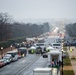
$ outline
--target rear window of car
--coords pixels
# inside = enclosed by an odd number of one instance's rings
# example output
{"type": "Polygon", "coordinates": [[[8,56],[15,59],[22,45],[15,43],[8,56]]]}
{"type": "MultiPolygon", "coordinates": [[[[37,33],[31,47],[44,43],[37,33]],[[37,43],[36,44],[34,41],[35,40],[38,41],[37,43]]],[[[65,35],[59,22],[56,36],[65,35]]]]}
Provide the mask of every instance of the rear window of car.
{"type": "Polygon", "coordinates": [[[5,59],[9,58],[11,58],[7,56],[7,57],[4,57],[4,59],[7,58],[5,59]]]}
{"type": "Polygon", "coordinates": [[[44,44],[36,44],[36,46],[44,46],[44,44]]]}

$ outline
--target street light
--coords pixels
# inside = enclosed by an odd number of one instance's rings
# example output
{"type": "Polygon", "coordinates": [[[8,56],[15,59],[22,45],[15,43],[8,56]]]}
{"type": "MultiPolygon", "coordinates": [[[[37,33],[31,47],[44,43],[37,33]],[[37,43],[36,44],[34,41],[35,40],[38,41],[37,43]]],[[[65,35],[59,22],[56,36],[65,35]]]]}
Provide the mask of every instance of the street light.
{"type": "Polygon", "coordinates": [[[3,59],[3,47],[1,47],[1,56],[3,59]]]}
{"type": "Polygon", "coordinates": [[[10,46],[11,48],[11,52],[12,50],[12,45],[10,46]]]}

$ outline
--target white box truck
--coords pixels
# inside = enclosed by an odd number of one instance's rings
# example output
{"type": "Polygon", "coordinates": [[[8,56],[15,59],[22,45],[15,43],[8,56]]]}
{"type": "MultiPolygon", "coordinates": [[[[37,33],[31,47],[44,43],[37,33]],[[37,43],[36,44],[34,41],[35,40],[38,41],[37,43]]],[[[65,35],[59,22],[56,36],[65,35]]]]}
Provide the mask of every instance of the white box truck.
{"type": "Polygon", "coordinates": [[[33,75],[52,75],[52,68],[37,68],[33,70],[33,75]]]}

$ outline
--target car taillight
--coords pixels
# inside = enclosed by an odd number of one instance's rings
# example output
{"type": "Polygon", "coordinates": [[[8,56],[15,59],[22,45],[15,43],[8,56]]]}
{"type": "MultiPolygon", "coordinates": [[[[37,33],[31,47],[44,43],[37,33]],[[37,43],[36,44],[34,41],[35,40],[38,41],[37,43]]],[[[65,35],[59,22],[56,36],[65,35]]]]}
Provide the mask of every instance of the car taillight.
{"type": "Polygon", "coordinates": [[[4,64],[4,62],[1,63],[4,64]]]}

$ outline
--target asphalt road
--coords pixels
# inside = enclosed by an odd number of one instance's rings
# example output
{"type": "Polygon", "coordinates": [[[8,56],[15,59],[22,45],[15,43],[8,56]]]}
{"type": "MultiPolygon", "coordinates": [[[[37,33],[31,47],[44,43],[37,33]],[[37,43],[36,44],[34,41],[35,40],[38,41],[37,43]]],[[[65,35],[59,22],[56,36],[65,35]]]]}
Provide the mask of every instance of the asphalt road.
{"type": "MultiPolygon", "coordinates": [[[[7,65],[2,68],[0,68],[0,75],[33,75],[33,69],[40,67],[47,67],[48,65],[47,66],[48,62],[48,58],[44,58],[40,55],[32,54],[28,54],[26,57],[22,58],[15,62],[13,62],[7,65]]],[[[53,68],[53,75],[57,75],[57,73],[53,68]]],[[[59,74],[60,71],[58,71],[58,75],[60,75],[60,72],[59,74]]]]}
{"type": "Polygon", "coordinates": [[[0,69],[0,75],[14,75],[18,74],[21,70],[32,62],[34,62],[38,59],[39,59],[40,56],[34,55],[27,55],[27,56],[23,58],[18,60],[18,61],[13,62],[1,68],[0,69]]]}
{"type": "Polygon", "coordinates": [[[30,67],[24,69],[24,71],[18,75],[33,75],[33,69],[41,67],[41,68],[46,66],[47,62],[47,58],[44,59],[41,55],[41,57],[31,65],[30,66],[30,67]]]}
{"type": "MultiPolygon", "coordinates": [[[[47,58],[43,58],[41,55],[31,54],[30,55],[28,54],[27,56],[23,58],[18,60],[19,61],[13,62],[7,65],[0,69],[0,75],[33,75],[33,69],[41,67],[42,68],[43,67],[47,67],[48,61],[48,59],[47,58]]],[[[57,75],[57,73],[53,68],[53,74],[56,75],[57,75]]],[[[59,74],[58,73],[58,75],[59,75],[59,74]]]]}

